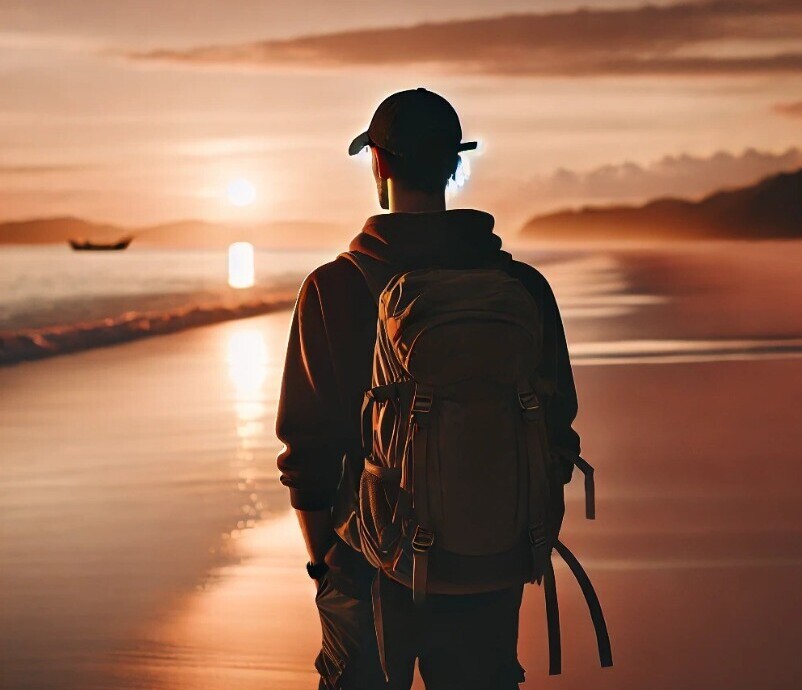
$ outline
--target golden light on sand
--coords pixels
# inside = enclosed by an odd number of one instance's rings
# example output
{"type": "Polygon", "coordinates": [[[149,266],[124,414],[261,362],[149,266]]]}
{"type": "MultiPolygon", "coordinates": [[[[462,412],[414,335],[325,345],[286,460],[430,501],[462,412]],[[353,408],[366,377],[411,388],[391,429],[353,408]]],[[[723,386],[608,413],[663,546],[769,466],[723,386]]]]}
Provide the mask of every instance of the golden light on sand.
{"type": "Polygon", "coordinates": [[[227,199],[232,205],[240,207],[248,206],[254,203],[256,199],[256,189],[254,184],[249,180],[245,178],[236,178],[229,181],[227,188],[227,199]]]}
{"type": "Polygon", "coordinates": [[[252,244],[247,242],[237,242],[230,245],[228,251],[228,283],[233,288],[244,288],[253,287],[255,280],[254,255],[254,249],[252,244]]]}

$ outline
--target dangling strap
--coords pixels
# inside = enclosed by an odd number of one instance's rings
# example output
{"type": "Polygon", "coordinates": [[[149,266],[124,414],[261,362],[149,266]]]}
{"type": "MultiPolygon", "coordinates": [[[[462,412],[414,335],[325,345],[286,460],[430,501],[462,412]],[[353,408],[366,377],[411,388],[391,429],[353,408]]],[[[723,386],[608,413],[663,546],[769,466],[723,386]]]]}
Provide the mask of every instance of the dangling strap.
{"type": "Polygon", "coordinates": [[[427,472],[427,464],[429,416],[433,401],[433,389],[429,386],[420,383],[416,385],[412,406],[413,429],[412,448],[412,502],[417,524],[412,540],[413,558],[413,600],[416,605],[422,605],[425,601],[428,572],[428,562],[429,552],[434,542],[434,533],[431,527],[429,511],[427,472]]]}
{"type": "MultiPolygon", "coordinates": [[[[597,641],[600,663],[602,667],[609,667],[613,665],[610,640],[606,624],[599,600],[589,578],[579,562],[570,550],[558,540],[554,547],[566,563],[579,584],[586,601],[594,627],[597,641]]],[[[557,621],[557,634],[559,637],[559,621],[557,621]]],[[[547,592],[547,603],[549,596],[547,592]]]]}
{"type": "Polygon", "coordinates": [[[371,585],[371,595],[375,629],[380,665],[386,681],[389,682],[389,677],[386,666],[386,653],[384,641],[384,633],[380,592],[380,579],[381,571],[377,570],[371,585]]]}
{"type": "Polygon", "coordinates": [[[585,500],[586,508],[586,519],[595,519],[595,493],[594,468],[584,459],[577,455],[574,461],[575,466],[583,473],[584,477],[585,500]]]}
{"type": "Polygon", "coordinates": [[[518,396],[524,421],[529,475],[529,496],[528,500],[529,520],[528,535],[532,554],[533,582],[540,577],[541,569],[549,559],[547,546],[546,523],[546,508],[549,500],[545,464],[546,459],[544,443],[540,436],[540,421],[541,407],[535,392],[526,381],[518,385],[518,396]]]}
{"type": "Polygon", "coordinates": [[[545,564],[543,583],[545,602],[547,626],[549,655],[549,675],[559,675],[561,671],[561,653],[560,622],[558,602],[556,591],[556,582],[551,557],[548,557],[545,564]]]}
{"type": "Polygon", "coordinates": [[[417,525],[412,543],[413,553],[413,601],[416,606],[421,606],[425,603],[428,574],[428,565],[429,551],[433,544],[434,540],[434,533],[430,530],[417,525]]]}

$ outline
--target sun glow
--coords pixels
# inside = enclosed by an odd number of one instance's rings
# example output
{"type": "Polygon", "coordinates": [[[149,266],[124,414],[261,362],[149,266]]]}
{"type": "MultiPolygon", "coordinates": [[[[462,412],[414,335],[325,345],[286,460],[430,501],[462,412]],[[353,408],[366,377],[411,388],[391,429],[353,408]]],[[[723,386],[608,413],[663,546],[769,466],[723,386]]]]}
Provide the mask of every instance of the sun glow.
{"type": "Polygon", "coordinates": [[[254,203],[256,199],[256,189],[254,184],[249,180],[245,178],[236,178],[229,181],[227,188],[227,199],[232,205],[240,207],[248,206],[254,203]]]}
{"type": "Polygon", "coordinates": [[[467,156],[460,156],[456,170],[453,176],[448,181],[446,188],[446,194],[447,198],[452,199],[463,189],[471,174],[469,161],[467,156]]]}
{"type": "Polygon", "coordinates": [[[247,242],[237,242],[230,245],[228,251],[228,283],[233,288],[244,288],[253,287],[255,280],[254,255],[254,249],[252,244],[247,242]]]}

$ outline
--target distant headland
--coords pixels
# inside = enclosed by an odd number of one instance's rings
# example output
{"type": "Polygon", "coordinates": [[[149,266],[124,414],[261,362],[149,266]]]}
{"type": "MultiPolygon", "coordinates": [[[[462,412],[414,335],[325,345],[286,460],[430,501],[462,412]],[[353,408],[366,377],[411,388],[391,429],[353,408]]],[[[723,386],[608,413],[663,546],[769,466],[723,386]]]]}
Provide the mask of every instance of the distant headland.
{"type": "Polygon", "coordinates": [[[802,238],[802,168],[793,172],[782,173],[768,177],[753,185],[731,190],[718,191],[697,201],[671,198],[657,199],[640,206],[583,207],[577,210],[565,210],[535,217],[526,222],[521,231],[522,238],[544,240],[593,240],[752,239],[802,238]]]}

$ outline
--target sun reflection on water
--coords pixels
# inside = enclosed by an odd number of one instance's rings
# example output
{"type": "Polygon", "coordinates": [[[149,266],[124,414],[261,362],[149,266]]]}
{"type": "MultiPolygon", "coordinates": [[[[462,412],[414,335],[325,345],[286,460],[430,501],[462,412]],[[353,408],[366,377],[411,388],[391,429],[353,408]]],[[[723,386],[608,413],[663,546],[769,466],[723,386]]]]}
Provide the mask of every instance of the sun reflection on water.
{"type": "Polygon", "coordinates": [[[263,332],[255,327],[242,326],[231,332],[228,339],[226,358],[230,380],[234,390],[233,404],[236,417],[237,444],[231,464],[236,477],[236,488],[242,497],[240,520],[227,536],[232,539],[238,539],[241,531],[253,527],[260,516],[263,505],[259,500],[256,483],[257,473],[255,452],[264,433],[265,426],[264,421],[267,414],[265,384],[268,377],[269,356],[268,349],[263,332]]]}
{"type": "Polygon", "coordinates": [[[263,334],[258,328],[244,326],[231,332],[228,339],[227,348],[227,362],[229,370],[229,376],[234,386],[237,401],[250,401],[256,398],[262,399],[263,388],[267,377],[268,357],[267,345],[263,334]]]}

